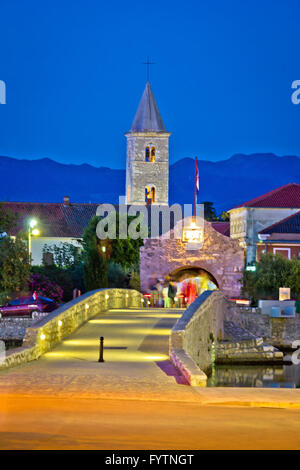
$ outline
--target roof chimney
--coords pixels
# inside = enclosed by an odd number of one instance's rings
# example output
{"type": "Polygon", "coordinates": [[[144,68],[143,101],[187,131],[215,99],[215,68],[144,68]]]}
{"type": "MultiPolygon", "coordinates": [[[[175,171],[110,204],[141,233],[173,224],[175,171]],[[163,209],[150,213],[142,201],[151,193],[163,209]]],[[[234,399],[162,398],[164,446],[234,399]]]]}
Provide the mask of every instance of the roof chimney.
{"type": "Polygon", "coordinates": [[[70,197],[68,196],[64,196],[64,206],[66,206],[70,205],[70,197]]]}

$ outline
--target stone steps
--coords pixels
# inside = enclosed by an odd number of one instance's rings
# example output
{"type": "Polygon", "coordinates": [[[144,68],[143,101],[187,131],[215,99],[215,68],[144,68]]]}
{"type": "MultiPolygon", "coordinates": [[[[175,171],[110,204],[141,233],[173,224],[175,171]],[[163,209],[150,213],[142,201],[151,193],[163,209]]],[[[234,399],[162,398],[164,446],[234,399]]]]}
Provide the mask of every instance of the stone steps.
{"type": "Polygon", "coordinates": [[[231,321],[224,321],[224,332],[226,340],[217,344],[216,349],[216,363],[254,363],[277,362],[283,362],[283,353],[273,346],[268,344],[264,344],[263,338],[257,337],[252,333],[231,321]]]}

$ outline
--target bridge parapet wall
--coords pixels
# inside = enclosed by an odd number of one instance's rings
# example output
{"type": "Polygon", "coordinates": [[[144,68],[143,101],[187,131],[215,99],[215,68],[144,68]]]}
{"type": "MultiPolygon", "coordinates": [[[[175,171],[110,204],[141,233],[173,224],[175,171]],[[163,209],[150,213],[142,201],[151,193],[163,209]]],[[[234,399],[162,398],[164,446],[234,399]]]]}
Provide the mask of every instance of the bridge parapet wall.
{"type": "Polygon", "coordinates": [[[140,308],[143,304],[143,296],[137,291],[129,289],[101,289],[89,292],[65,304],[31,326],[27,327],[22,347],[13,350],[7,350],[5,359],[0,364],[0,369],[11,367],[37,359],[43,354],[51,349],[64,338],[68,336],[84,323],[94,316],[102,312],[115,308],[128,308],[132,307],[140,308]]]}
{"type": "Polygon", "coordinates": [[[205,386],[207,378],[206,373],[210,370],[213,360],[213,348],[217,346],[218,340],[223,338],[224,332],[224,317],[229,306],[227,298],[219,291],[205,291],[202,295],[197,298],[186,310],[171,331],[170,340],[170,357],[175,366],[181,371],[191,385],[205,386]]]}

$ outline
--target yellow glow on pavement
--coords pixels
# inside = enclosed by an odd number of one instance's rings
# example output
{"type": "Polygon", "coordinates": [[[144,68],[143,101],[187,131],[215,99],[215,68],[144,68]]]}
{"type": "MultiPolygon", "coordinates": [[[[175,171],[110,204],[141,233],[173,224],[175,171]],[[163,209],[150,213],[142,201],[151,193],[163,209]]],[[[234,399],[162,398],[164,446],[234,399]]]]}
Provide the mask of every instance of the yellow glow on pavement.
{"type": "Polygon", "coordinates": [[[67,357],[65,353],[60,351],[53,351],[45,353],[43,357],[55,358],[59,358],[62,359],[67,357]]]}
{"type": "Polygon", "coordinates": [[[161,354],[157,354],[159,355],[149,355],[145,356],[145,359],[151,361],[161,361],[168,360],[169,358],[169,356],[161,354]]]}
{"type": "Polygon", "coordinates": [[[141,312],[138,316],[142,318],[158,318],[162,319],[175,318],[179,318],[183,315],[181,313],[177,314],[167,314],[149,313],[144,314],[146,313],[141,312]]]}
{"type": "Polygon", "coordinates": [[[91,338],[93,339],[88,339],[66,340],[62,342],[63,345],[70,346],[91,346],[99,344],[99,339],[95,338],[91,338]]]}
{"type": "Polygon", "coordinates": [[[136,334],[146,336],[150,335],[165,336],[169,336],[170,334],[171,329],[163,328],[150,329],[144,328],[136,328],[134,329],[126,330],[126,334],[136,334]]]}
{"type": "MultiPolygon", "coordinates": [[[[67,340],[62,342],[63,345],[69,347],[75,346],[78,347],[95,347],[99,346],[99,342],[100,344],[99,338],[93,338],[91,339],[71,340],[67,340]]],[[[127,346],[133,343],[132,339],[130,342],[127,338],[126,340],[126,344],[124,344],[121,338],[116,338],[106,337],[108,338],[104,338],[104,348],[107,347],[129,347],[127,346]]]]}
{"type": "MultiPolygon", "coordinates": [[[[119,349],[113,350],[104,350],[104,354],[105,366],[108,367],[110,363],[127,362],[129,363],[134,362],[140,363],[144,362],[148,362],[164,361],[169,359],[169,356],[164,354],[149,354],[134,350],[119,349]]],[[[97,362],[99,353],[97,349],[93,350],[78,350],[78,348],[71,348],[67,352],[61,351],[52,351],[45,353],[44,357],[47,358],[61,361],[64,360],[75,361],[77,362],[79,358],[83,361],[92,362],[97,362]]]]}
{"type": "Polygon", "coordinates": [[[83,328],[77,331],[73,337],[67,338],[53,350],[46,353],[44,357],[58,363],[66,363],[67,368],[75,366],[81,368],[88,367],[89,362],[101,375],[111,373],[109,363],[115,368],[120,362],[120,368],[132,367],[134,363],[140,364],[144,363],[147,368],[157,367],[156,362],[169,360],[169,356],[164,352],[168,349],[162,349],[162,343],[167,344],[172,325],[182,314],[179,310],[173,309],[175,311],[154,309],[142,310],[114,309],[89,320],[83,328]],[[104,362],[98,369],[97,364],[99,356],[99,336],[104,336],[104,362]]]}
{"type": "Polygon", "coordinates": [[[89,320],[89,322],[88,323],[104,325],[117,324],[115,325],[122,324],[139,324],[142,322],[139,320],[132,320],[114,319],[96,319],[94,320],[89,320]]]}

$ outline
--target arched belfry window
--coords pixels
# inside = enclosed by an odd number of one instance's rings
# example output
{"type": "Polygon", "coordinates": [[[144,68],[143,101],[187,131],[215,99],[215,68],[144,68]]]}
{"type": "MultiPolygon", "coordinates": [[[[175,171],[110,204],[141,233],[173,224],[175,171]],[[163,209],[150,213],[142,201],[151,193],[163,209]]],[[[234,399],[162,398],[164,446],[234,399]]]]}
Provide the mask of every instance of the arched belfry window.
{"type": "Polygon", "coordinates": [[[148,162],[150,161],[150,148],[148,147],[146,147],[145,152],[145,161],[148,162]]]}
{"type": "Polygon", "coordinates": [[[151,150],[151,162],[155,162],[155,147],[152,147],[151,150]]]}
{"type": "Polygon", "coordinates": [[[145,189],[145,202],[147,205],[151,205],[151,204],[155,203],[156,193],[155,187],[154,186],[150,187],[151,186],[146,186],[145,189]]]}
{"type": "Polygon", "coordinates": [[[155,191],[155,187],[152,187],[151,190],[151,203],[154,203],[155,201],[155,195],[156,197],[155,191]]]}

